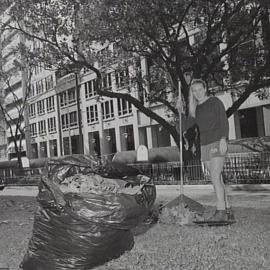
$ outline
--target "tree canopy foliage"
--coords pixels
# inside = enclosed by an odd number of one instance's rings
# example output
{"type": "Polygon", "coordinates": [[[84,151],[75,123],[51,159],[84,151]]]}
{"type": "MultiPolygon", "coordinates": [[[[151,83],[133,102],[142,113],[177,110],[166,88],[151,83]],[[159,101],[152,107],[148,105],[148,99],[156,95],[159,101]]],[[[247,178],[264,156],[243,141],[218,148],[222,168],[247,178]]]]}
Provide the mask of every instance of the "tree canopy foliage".
{"type": "Polygon", "coordinates": [[[228,116],[235,112],[251,93],[260,90],[265,87],[269,86],[269,13],[268,6],[265,1],[259,1],[240,0],[236,1],[226,0],[205,1],[201,0],[164,1],[158,0],[145,1],[141,0],[136,1],[128,0],[104,0],[105,7],[101,16],[108,26],[106,35],[110,41],[116,43],[125,50],[149,57],[165,67],[177,89],[177,80],[180,80],[184,97],[188,100],[188,86],[190,78],[202,78],[207,81],[213,92],[229,89],[236,93],[239,98],[228,111],[228,116]]]}
{"type": "Polygon", "coordinates": [[[179,146],[179,136],[174,123],[151,110],[151,103],[160,102],[174,115],[178,115],[175,104],[168,99],[168,95],[176,99],[180,82],[183,98],[187,105],[189,84],[192,78],[202,78],[206,80],[213,93],[217,91],[230,90],[234,93],[235,100],[231,108],[227,111],[228,116],[232,115],[248,97],[251,93],[256,92],[261,97],[267,96],[265,88],[269,86],[270,25],[267,1],[259,0],[215,0],[211,1],[199,0],[94,0],[13,0],[9,13],[16,25],[11,23],[5,27],[15,28],[25,34],[31,40],[40,42],[43,46],[28,49],[27,53],[33,57],[37,62],[41,61],[49,67],[67,67],[71,64],[80,69],[84,67],[96,73],[97,79],[97,94],[113,98],[122,98],[130,102],[142,112],[165,127],[179,146]],[[120,65],[132,63],[135,67],[132,77],[135,86],[142,90],[150,103],[145,103],[137,96],[129,92],[113,92],[102,89],[102,78],[105,66],[116,64],[120,65]],[[152,74],[143,76],[140,67],[134,59],[144,57],[152,63],[152,74]],[[114,49],[101,54],[100,46],[104,48],[110,43],[114,43],[114,49]],[[152,87],[145,83],[145,79],[150,79],[152,87]],[[104,64],[96,65],[97,61],[104,64]]]}

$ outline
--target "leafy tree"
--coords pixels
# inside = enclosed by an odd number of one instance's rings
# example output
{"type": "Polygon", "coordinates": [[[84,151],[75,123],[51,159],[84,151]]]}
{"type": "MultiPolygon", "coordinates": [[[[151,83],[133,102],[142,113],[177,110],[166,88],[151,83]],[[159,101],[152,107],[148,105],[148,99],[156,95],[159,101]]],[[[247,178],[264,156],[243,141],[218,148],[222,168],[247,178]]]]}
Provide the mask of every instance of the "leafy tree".
{"type": "Polygon", "coordinates": [[[79,68],[84,67],[96,73],[97,79],[97,93],[101,96],[105,96],[113,98],[122,98],[130,102],[143,113],[155,120],[169,132],[179,146],[179,136],[175,124],[171,122],[152,111],[150,106],[144,103],[140,97],[132,95],[130,91],[124,93],[107,91],[102,88],[103,66],[94,64],[98,61],[111,65],[116,64],[120,66],[124,64],[137,63],[136,57],[145,57],[157,67],[159,72],[152,72],[151,78],[153,87],[145,88],[145,79],[141,72],[140,66],[135,64],[132,81],[137,84],[138,89],[142,90],[150,103],[158,102],[164,104],[171,114],[177,116],[178,112],[174,103],[168,101],[168,94],[175,98],[178,94],[178,82],[180,81],[184,100],[187,104],[189,81],[191,77],[200,77],[208,81],[210,86],[217,86],[215,90],[233,89],[237,94],[237,99],[227,112],[229,116],[238,109],[251,93],[258,91],[269,85],[268,73],[269,69],[269,21],[267,1],[237,0],[215,0],[211,1],[197,0],[151,0],[147,1],[137,0],[103,0],[99,1],[91,0],[14,0],[9,13],[17,24],[8,26],[13,29],[15,28],[25,34],[29,39],[38,40],[42,43],[42,48],[34,53],[32,51],[32,57],[44,62],[49,66],[66,66],[72,63],[79,68]],[[115,48],[112,52],[106,51],[101,60],[97,44],[104,46],[109,42],[114,42],[115,48]],[[256,46],[247,47],[248,53],[242,49],[244,45],[255,37],[264,42],[254,42],[256,46]],[[235,74],[249,75],[239,89],[235,74]],[[249,61],[249,55],[253,56],[254,61],[249,61]],[[235,65],[239,60],[241,64],[235,65]]]}
{"type": "Polygon", "coordinates": [[[6,126],[11,142],[13,142],[18,164],[18,174],[21,174],[23,169],[22,160],[23,153],[26,149],[23,149],[22,142],[25,138],[26,129],[28,128],[27,123],[25,120],[25,115],[27,108],[27,100],[29,96],[31,84],[32,68],[27,61],[27,59],[22,59],[21,56],[20,46],[16,46],[13,48],[11,48],[13,54],[17,57],[13,64],[13,68],[8,71],[5,67],[6,62],[5,59],[1,57],[0,76],[1,80],[1,92],[3,92],[5,97],[1,100],[0,105],[0,112],[6,126]],[[17,80],[18,77],[23,77],[23,82],[20,87],[24,88],[24,95],[23,95],[17,91],[17,86],[13,82],[17,80]]]}
{"type": "Polygon", "coordinates": [[[103,4],[106,8],[103,9],[102,17],[107,27],[106,37],[111,37],[108,39],[124,49],[152,59],[164,67],[170,76],[173,83],[173,89],[177,89],[177,80],[181,82],[182,91],[185,101],[188,102],[188,92],[190,77],[201,78],[205,79],[211,88],[215,86],[213,92],[222,90],[231,89],[238,95],[232,107],[227,110],[228,117],[232,115],[248,97],[253,92],[261,93],[262,88],[269,86],[269,20],[269,4],[265,1],[237,0],[239,1],[223,0],[206,1],[202,0],[181,0],[170,1],[154,0],[146,1],[140,0],[136,1],[128,0],[105,0],[103,4]]]}
{"type": "MultiPolygon", "coordinates": [[[[53,1],[41,0],[35,1],[31,0],[23,1],[17,0],[12,2],[9,14],[12,18],[11,22],[17,22],[8,25],[5,29],[15,29],[21,32],[30,40],[40,42],[42,46],[33,50],[30,48],[25,48],[25,53],[34,60],[33,61],[46,63],[46,68],[66,68],[72,65],[76,69],[86,68],[96,73],[97,81],[96,90],[99,95],[114,98],[121,98],[131,103],[142,112],[162,125],[172,134],[176,142],[179,144],[178,134],[174,125],[144,105],[142,101],[131,93],[132,85],[127,90],[127,92],[114,92],[106,90],[102,87],[102,81],[105,70],[104,66],[113,65],[115,69],[120,69],[136,62],[133,58],[134,54],[125,53],[121,50],[115,49],[111,51],[105,49],[108,44],[106,37],[103,32],[103,22],[100,18],[103,8],[98,1],[75,1],[69,0],[53,1]],[[104,47],[104,53],[100,54],[100,47],[104,47]],[[96,65],[97,61],[101,64],[96,65]]],[[[140,80],[135,79],[140,73],[140,68],[135,64],[134,72],[130,75],[130,81],[137,84],[140,80]]],[[[175,112],[177,111],[167,102],[167,105],[175,112]]],[[[142,88],[145,85],[141,84],[142,88]]]]}

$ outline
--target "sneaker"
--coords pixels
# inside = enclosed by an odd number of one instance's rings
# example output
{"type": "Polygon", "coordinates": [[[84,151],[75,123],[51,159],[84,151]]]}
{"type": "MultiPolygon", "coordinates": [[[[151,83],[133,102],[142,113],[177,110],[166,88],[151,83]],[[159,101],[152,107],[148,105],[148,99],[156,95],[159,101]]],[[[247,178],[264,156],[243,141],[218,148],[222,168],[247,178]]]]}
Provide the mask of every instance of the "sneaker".
{"type": "Polygon", "coordinates": [[[227,215],[228,219],[228,221],[235,223],[236,222],[233,210],[230,208],[226,208],[227,215]]]}

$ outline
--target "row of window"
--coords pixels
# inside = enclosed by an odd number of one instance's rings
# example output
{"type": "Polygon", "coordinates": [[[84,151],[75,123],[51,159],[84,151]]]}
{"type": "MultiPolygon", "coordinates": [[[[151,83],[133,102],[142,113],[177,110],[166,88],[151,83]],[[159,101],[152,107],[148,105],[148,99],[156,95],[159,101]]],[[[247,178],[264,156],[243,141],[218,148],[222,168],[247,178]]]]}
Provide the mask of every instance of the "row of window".
{"type": "MultiPolygon", "coordinates": [[[[54,83],[53,81],[53,77],[54,76],[50,75],[45,78],[32,84],[31,90],[28,96],[34,96],[35,94],[39,94],[52,88],[54,83]]],[[[62,108],[76,103],[76,88],[72,88],[59,94],[59,100],[61,109],[62,108]]],[[[116,71],[115,74],[116,84],[118,88],[125,86],[129,83],[129,74],[128,69],[124,69],[126,70],[116,71]]],[[[85,83],[85,97],[89,98],[97,95],[95,82],[95,78],[85,83]]],[[[104,75],[102,82],[102,87],[107,90],[112,90],[112,72],[104,75]]],[[[45,102],[46,101],[42,100],[37,102],[37,114],[39,115],[45,113],[45,102]]],[[[46,99],[47,107],[47,112],[50,112],[54,110],[54,97],[50,97],[46,99]]],[[[33,118],[36,114],[36,104],[31,104],[29,108],[29,116],[33,118]]]]}
{"type": "MultiPolygon", "coordinates": [[[[116,71],[115,72],[114,71],[115,75],[116,88],[121,88],[126,86],[129,85],[130,78],[128,68],[125,69],[116,71]]],[[[93,79],[89,81],[85,83],[84,82],[85,90],[85,98],[89,98],[97,95],[96,88],[96,79],[93,79]]],[[[102,87],[104,90],[108,90],[111,91],[112,89],[112,76],[113,72],[111,72],[104,75],[103,74],[102,83],[102,87]]]]}
{"type": "MultiPolygon", "coordinates": [[[[51,139],[53,140],[38,142],[40,143],[31,143],[31,150],[33,158],[43,157],[47,157],[49,151],[51,157],[58,155],[57,147],[58,149],[57,139],[51,139]]],[[[75,154],[79,154],[78,144],[80,139],[78,135],[74,135],[62,138],[62,143],[64,155],[75,154]]],[[[91,154],[100,156],[101,152],[101,146],[99,136],[99,130],[94,132],[89,132],[88,134],[89,142],[88,140],[89,145],[89,149],[91,154]]],[[[122,146],[124,150],[134,150],[135,146],[133,130],[133,125],[128,125],[130,126],[125,126],[125,129],[127,136],[124,141],[122,146]]],[[[109,153],[113,153],[117,152],[116,141],[116,132],[114,128],[106,129],[105,133],[108,135],[106,137],[109,143],[109,153]]]]}
{"type": "Polygon", "coordinates": [[[60,107],[62,108],[72,104],[76,103],[76,89],[74,88],[72,88],[60,93],[59,96],[60,107]]]}
{"type": "Polygon", "coordinates": [[[45,141],[38,143],[40,144],[36,143],[31,144],[31,150],[33,159],[34,158],[38,158],[47,157],[48,155],[48,149],[51,157],[58,156],[57,145],[57,139],[49,140],[49,147],[47,147],[47,142],[45,141]],[[39,151],[38,149],[39,147],[39,151]]]}
{"type": "MultiPolygon", "coordinates": [[[[29,93],[29,97],[31,97],[39,94],[49,90],[54,87],[54,82],[53,75],[50,75],[40,80],[35,82],[31,86],[30,92],[29,93]]],[[[119,88],[129,85],[129,72],[127,67],[126,69],[115,71],[115,77],[116,87],[119,88]]],[[[76,92],[74,88],[72,88],[60,94],[60,106],[66,106],[71,103],[75,102],[76,92]]],[[[85,82],[85,98],[89,98],[97,95],[96,90],[95,79],[85,82]]],[[[104,75],[102,81],[102,88],[108,90],[112,90],[112,72],[111,72],[104,75]]],[[[40,72],[41,67],[36,65],[37,73],[40,72]]]]}
{"type": "Polygon", "coordinates": [[[63,130],[65,130],[69,128],[77,127],[78,125],[78,116],[77,111],[75,111],[61,115],[61,125],[63,130]]]}
{"type": "MultiPolygon", "coordinates": [[[[30,104],[29,109],[29,117],[35,117],[37,112],[37,115],[41,115],[45,114],[45,103],[46,101],[46,105],[47,113],[51,112],[55,110],[55,107],[54,96],[52,96],[45,99],[44,99],[32,104],[30,104]]],[[[114,118],[114,111],[113,100],[109,100],[102,103],[102,111],[103,119],[105,120],[109,119],[114,118]]],[[[132,113],[132,107],[131,103],[126,101],[122,99],[117,99],[118,109],[118,114],[119,116],[123,116],[132,113]]],[[[87,122],[90,123],[94,123],[98,121],[98,110],[97,103],[86,108],[87,118],[87,122]]]]}
{"type": "MultiPolygon", "coordinates": [[[[47,129],[46,126],[46,120],[42,120],[36,123],[33,123],[29,125],[30,137],[34,137],[38,135],[44,135],[46,134],[48,129],[48,133],[52,133],[56,132],[56,117],[52,117],[47,119],[47,129]]],[[[78,120],[77,111],[76,111],[61,115],[61,125],[63,130],[65,130],[69,128],[76,127],[78,124],[78,120]]]]}
{"type": "Polygon", "coordinates": [[[40,100],[35,103],[30,104],[28,114],[29,112],[29,117],[35,117],[37,112],[37,115],[40,115],[45,114],[45,103],[46,101],[46,105],[47,113],[51,112],[55,110],[55,107],[54,96],[51,96],[45,99],[41,100],[40,100]]]}
{"type": "MultiPolygon", "coordinates": [[[[42,120],[37,123],[33,123],[29,125],[29,130],[31,138],[32,137],[34,137],[38,135],[44,135],[47,133],[46,124],[46,120],[42,120]]],[[[56,118],[54,117],[50,117],[52,118],[47,119],[47,123],[48,133],[51,133],[56,132],[56,118]]]]}
{"type": "Polygon", "coordinates": [[[34,69],[34,74],[36,75],[40,73],[44,70],[41,64],[39,64],[35,66],[34,69]]]}
{"type": "Polygon", "coordinates": [[[31,84],[31,88],[29,93],[29,97],[31,97],[39,94],[49,90],[53,88],[54,84],[53,74],[48,76],[42,79],[31,84]]]}
{"type": "MultiPolygon", "coordinates": [[[[104,101],[101,105],[103,120],[108,120],[114,118],[114,111],[113,100],[104,101]]],[[[131,103],[119,98],[117,99],[118,111],[118,116],[122,116],[127,115],[132,113],[132,105],[131,103]]],[[[92,124],[98,122],[98,108],[97,103],[86,108],[87,120],[87,124],[92,124]]]]}
{"type": "MultiPolygon", "coordinates": [[[[47,98],[36,102],[37,103],[32,103],[29,107],[29,117],[33,117],[36,116],[36,111],[37,109],[37,114],[40,115],[45,114],[45,103],[46,101],[46,106],[47,112],[51,112],[55,110],[55,105],[54,96],[52,96],[47,98]]],[[[59,94],[60,107],[62,108],[68,105],[70,105],[76,103],[76,93],[75,88],[73,88],[59,94]]]]}
{"type": "MultiPolygon", "coordinates": [[[[77,111],[74,111],[61,115],[61,126],[64,131],[69,128],[78,127],[78,116],[77,111]]],[[[42,120],[37,123],[30,124],[30,136],[33,137],[38,135],[36,134],[42,135],[46,134],[46,120],[42,120]],[[38,126],[38,131],[37,129],[38,126]]],[[[104,120],[110,119],[114,117],[114,113],[113,100],[108,100],[102,104],[102,114],[104,120]]],[[[97,103],[86,108],[87,118],[87,122],[90,124],[98,122],[98,108],[97,103]]],[[[118,99],[118,115],[120,116],[130,114],[132,111],[132,104],[122,99],[118,99]]],[[[56,117],[52,117],[47,120],[48,133],[56,132],[56,117]]],[[[44,99],[43,102],[44,104],[44,99]]]]}

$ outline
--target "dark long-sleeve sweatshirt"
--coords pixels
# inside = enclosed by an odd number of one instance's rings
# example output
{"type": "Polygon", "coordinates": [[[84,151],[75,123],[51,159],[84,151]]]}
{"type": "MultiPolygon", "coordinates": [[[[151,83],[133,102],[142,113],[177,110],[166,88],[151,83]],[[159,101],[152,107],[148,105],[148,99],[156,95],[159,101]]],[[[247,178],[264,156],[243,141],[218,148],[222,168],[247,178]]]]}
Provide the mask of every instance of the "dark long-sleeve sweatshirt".
{"type": "Polygon", "coordinates": [[[218,141],[223,137],[228,138],[229,129],[229,125],[224,106],[222,102],[216,97],[209,97],[206,101],[201,104],[197,104],[195,116],[196,116],[196,121],[199,127],[200,135],[201,145],[206,145],[218,141]]]}

